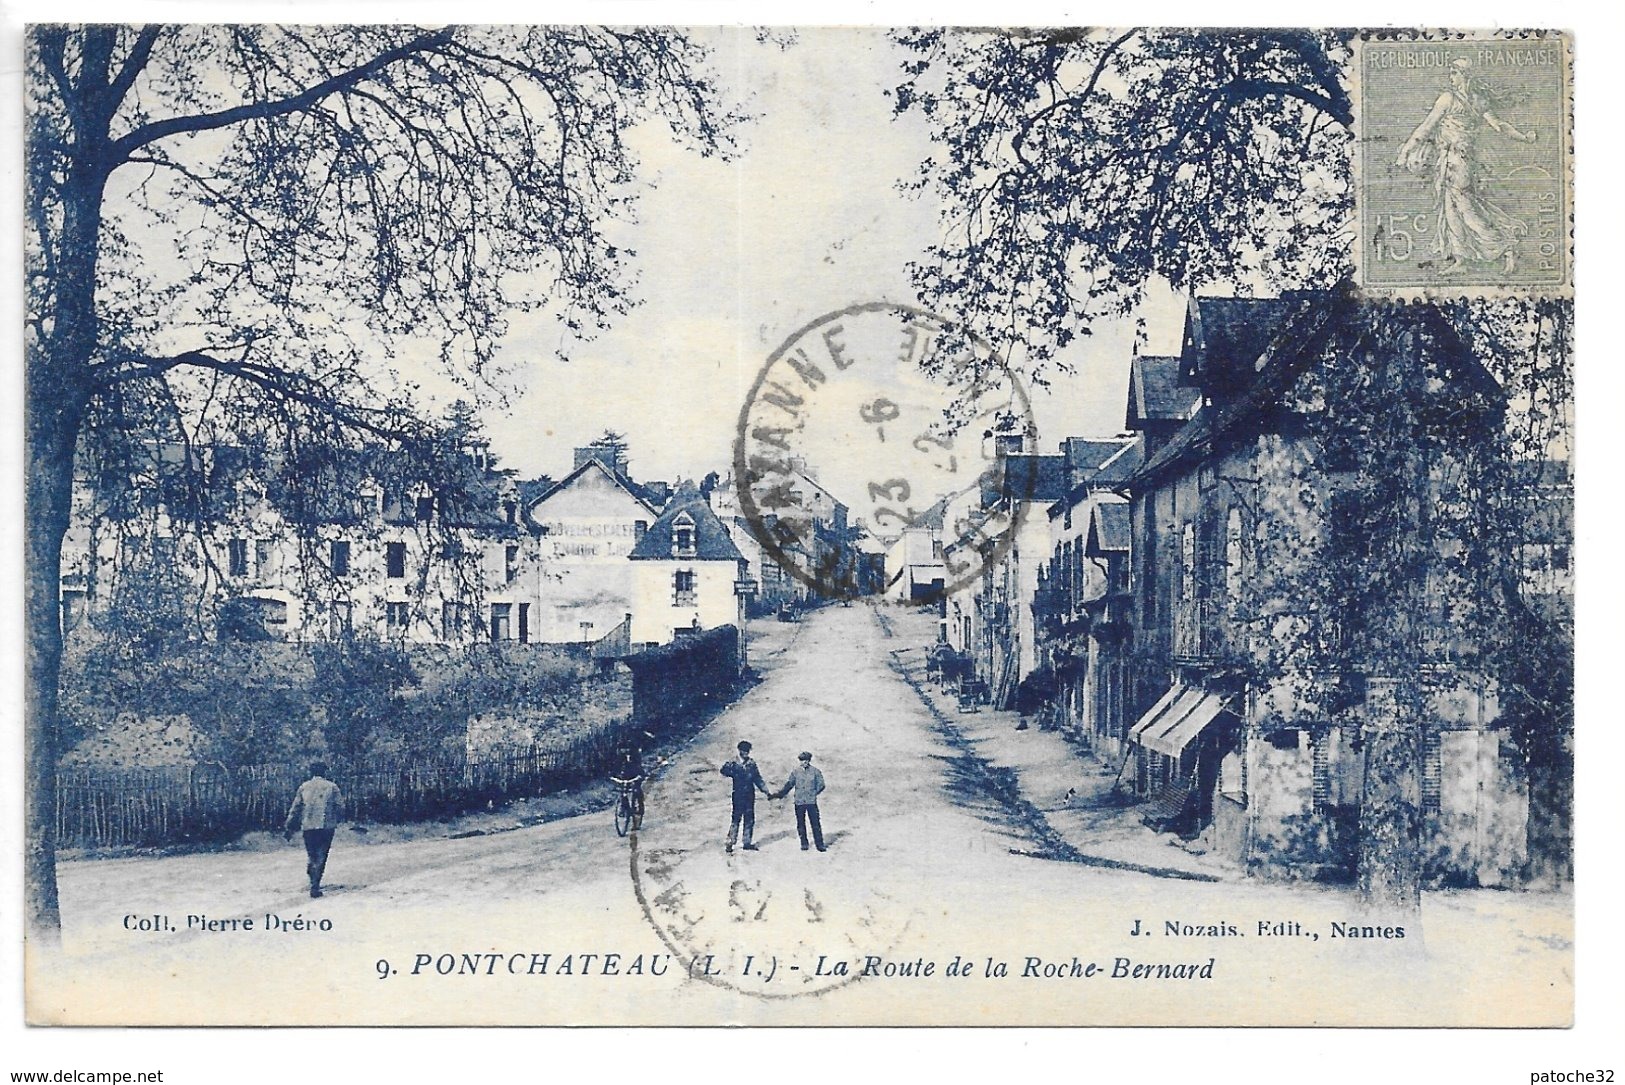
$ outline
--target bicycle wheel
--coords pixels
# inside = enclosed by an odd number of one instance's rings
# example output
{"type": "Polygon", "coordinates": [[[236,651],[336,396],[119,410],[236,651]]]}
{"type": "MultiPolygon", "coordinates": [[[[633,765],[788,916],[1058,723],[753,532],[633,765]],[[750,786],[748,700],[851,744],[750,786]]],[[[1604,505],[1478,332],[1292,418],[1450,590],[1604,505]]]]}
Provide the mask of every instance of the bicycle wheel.
{"type": "Polygon", "coordinates": [[[625,836],[633,824],[633,812],[631,802],[628,796],[623,793],[618,802],[615,815],[615,828],[618,836],[625,836]]]}

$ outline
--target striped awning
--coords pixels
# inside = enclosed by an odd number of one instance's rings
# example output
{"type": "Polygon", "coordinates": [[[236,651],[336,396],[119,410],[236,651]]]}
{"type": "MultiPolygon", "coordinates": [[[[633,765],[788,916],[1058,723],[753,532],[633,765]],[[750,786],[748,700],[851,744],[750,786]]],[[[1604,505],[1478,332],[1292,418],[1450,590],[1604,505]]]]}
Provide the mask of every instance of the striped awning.
{"type": "Polygon", "coordinates": [[[1177,758],[1225,709],[1226,697],[1195,687],[1176,685],[1143,715],[1130,732],[1128,740],[1146,749],[1177,758]]]}

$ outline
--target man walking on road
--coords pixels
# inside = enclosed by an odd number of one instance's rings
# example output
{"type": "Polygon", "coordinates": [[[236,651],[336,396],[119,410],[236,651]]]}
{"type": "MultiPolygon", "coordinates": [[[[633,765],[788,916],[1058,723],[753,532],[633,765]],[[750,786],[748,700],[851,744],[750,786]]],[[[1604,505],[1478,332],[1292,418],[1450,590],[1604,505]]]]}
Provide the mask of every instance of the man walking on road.
{"type": "Polygon", "coordinates": [[[725,763],[719,771],[732,779],[732,813],[725,851],[732,853],[740,829],[743,824],[743,850],[759,850],[753,842],[755,815],[755,790],[771,797],[756,763],[750,758],[751,742],[741,740],[737,747],[739,754],[738,760],[725,763]]]}
{"type": "Polygon", "coordinates": [[[816,800],[825,788],[823,773],[811,764],[813,754],[803,751],[799,756],[799,764],[791,773],[787,781],[774,797],[782,798],[793,790],[795,794],[794,805],[798,833],[802,850],[808,850],[808,824],[810,821],[813,841],[820,852],[827,851],[822,835],[820,815],[816,800]]]}
{"type": "Polygon", "coordinates": [[[343,797],[337,785],[325,778],[328,770],[325,762],[317,761],[310,766],[311,777],[301,784],[294,798],[285,823],[284,840],[290,839],[296,825],[302,829],[307,858],[310,897],[321,898],[321,882],[335,832],[339,822],[343,797]]]}

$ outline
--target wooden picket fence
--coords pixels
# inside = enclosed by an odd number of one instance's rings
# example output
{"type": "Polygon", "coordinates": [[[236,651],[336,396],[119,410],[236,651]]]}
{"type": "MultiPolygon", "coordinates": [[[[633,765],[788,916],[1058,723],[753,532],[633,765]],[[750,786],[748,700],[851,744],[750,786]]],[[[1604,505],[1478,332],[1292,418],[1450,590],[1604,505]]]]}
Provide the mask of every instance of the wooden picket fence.
{"type": "MultiPolygon", "coordinates": [[[[59,846],[70,848],[150,847],[231,839],[247,831],[280,829],[295,790],[306,775],[306,765],[295,763],[232,768],[216,763],[137,769],[78,766],[60,769],[57,778],[57,826],[59,846]]],[[[623,739],[644,727],[626,719],[585,731],[576,730],[521,748],[488,754],[472,761],[462,751],[421,758],[370,758],[352,765],[332,764],[334,778],[346,797],[346,816],[349,820],[397,823],[458,814],[523,797],[542,795],[607,775],[623,739]]]]}

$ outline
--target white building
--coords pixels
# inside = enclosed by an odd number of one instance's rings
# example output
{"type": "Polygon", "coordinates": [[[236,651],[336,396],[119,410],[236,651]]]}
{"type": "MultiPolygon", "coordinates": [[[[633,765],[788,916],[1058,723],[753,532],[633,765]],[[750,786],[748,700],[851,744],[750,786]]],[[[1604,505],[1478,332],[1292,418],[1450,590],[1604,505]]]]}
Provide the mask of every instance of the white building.
{"type": "Polygon", "coordinates": [[[539,602],[533,638],[544,643],[591,642],[611,632],[633,609],[633,571],[626,558],[659,515],[623,477],[595,458],[586,458],[571,474],[535,499],[526,510],[526,518],[538,535],[534,595],[539,602]]]}
{"type": "Polygon", "coordinates": [[[885,596],[896,601],[909,602],[940,598],[947,580],[943,549],[943,523],[950,498],[943,498],[914,521],[886,548],[884,562],[885,596]]]}
{"type": "Polygon", "coordinates": [[[747,563],[722,522],[692,484],[684,484],[632,549],[629,563],[634,586],[631,639],[634,645],[665,644],[680,636],[729,623],[744,630],[743,599],[738,585],[747,578],[747,563]]]}

